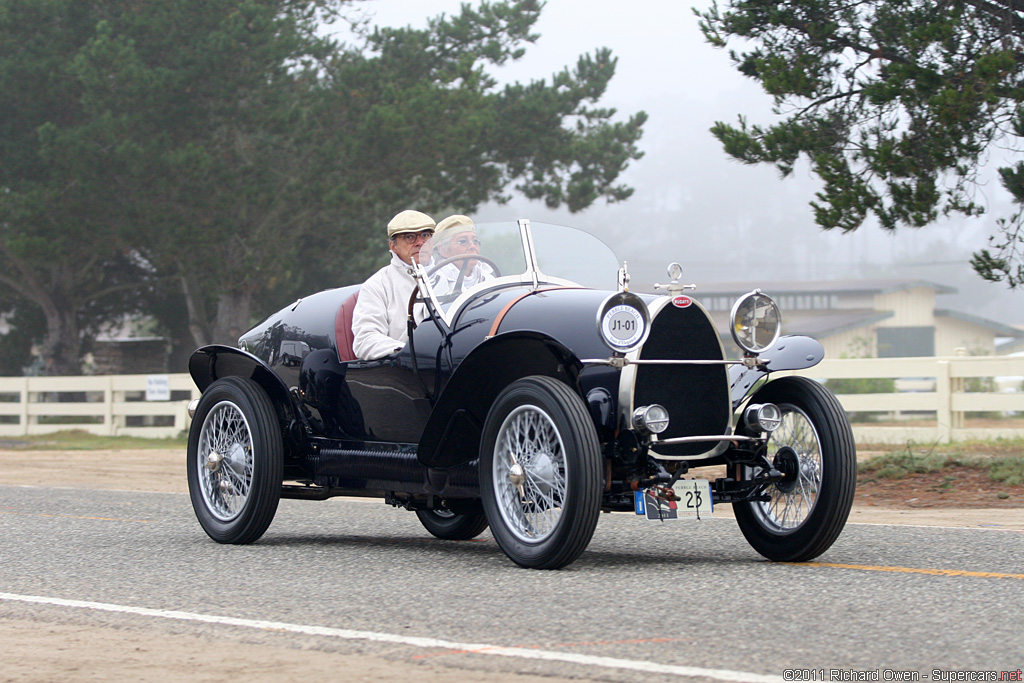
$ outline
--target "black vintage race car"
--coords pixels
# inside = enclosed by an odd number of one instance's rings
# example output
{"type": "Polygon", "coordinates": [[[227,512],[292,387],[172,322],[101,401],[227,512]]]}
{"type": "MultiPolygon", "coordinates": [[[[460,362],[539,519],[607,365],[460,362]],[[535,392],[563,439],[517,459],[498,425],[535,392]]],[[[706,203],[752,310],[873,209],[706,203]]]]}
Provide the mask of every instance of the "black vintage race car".
{"type": "Polygon", "coordinates": [[[756,290],[737,300],[729,322],[738,350],[728,355],[708,313],[680,281],[681,267],[671,264],[668,284],[655,285],[655,295],[630,292],[628,272],[601,241],[576,229],[520,221],[476,226],[478,252],[415,265],[418,289],[409,305],[409,344],[398,354],[371,362],[353,358],[351,320],[359,285],[332,289],[294,302],[241,336],[238,348],[216,345],[197,349],[188,367],[203,396],[192,404],[187,473],[193,508],[206,534],[220,543],[252,543],[268,530],[281,497],[320,500],[335,496],[370,496],[415,512],[426,530],[441,539],[470,539],[489,527],[498,545],[518,566],[556,569],[575,561],[589,544],[602,511],[633,513],[640,521],[710,518],[715,504],[732,504],[740,529],[753,548],[772,561],[807,561],[829,549],[845,525],[855,491],[855,447],[847,416],[833,395],[819,384],[797,375],[768,380],[769,372],[807,368],[822,360],[822,345],[809,337],[779,336],[781,316],[773,300],[756,290]],[[688,476],[691,468],[723,464],[714,480],[688,476]]]}

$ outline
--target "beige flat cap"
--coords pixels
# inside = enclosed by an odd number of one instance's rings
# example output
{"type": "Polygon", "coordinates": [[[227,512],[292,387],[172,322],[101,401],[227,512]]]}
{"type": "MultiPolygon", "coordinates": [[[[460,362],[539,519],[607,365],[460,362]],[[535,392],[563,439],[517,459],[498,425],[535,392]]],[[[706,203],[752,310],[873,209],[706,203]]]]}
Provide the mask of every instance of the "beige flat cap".
{"type": "Polygon", "coordinates": [[[446,244],[453,237],[457,234],[465,232],[475,232],[475,223],[467,216],[459,214],[455,214],[447,217],[441,221],[436,226],[433,241],[435,246],[446,244]]]}
{"type": "Polygon", "coordinates": [[[436,226],[434,220],[429,216],[421,212],[413,210],[403,210],[394,216],[392,220],[387,224],[388,235],[389,239],[397,234],[409,232],[419,232],[423,230],[433,229],[436,226]]]}

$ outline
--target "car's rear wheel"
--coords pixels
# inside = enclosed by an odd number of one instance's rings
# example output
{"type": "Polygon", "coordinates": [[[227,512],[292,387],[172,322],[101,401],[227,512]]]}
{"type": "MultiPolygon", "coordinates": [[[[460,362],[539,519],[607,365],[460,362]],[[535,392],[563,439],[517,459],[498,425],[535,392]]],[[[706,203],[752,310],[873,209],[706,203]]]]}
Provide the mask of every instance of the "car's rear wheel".
{"type": "Polygon", "coordinates": [[[187,460],[188,478],[191,501],[200,524],[211,538],[221,543],[244,544],[253,542],[263,535],[272,521],[279,503],[283,471],[283,443],[275,410],[265,391],[255,382],[246,378],[228,377],[216,381],[207,388],[198,404],[189,437],[187,460]]]}
{"type": "Polygon", "coordinates": [[[484,509],[496,542],[512,561],[523,567],[545,569],[562,568],[578,558],[590,542],[598,520],[602,491],[601,455],[595,430],[581,398],[564,384],[549,377],[533,376],[513,382],[496,399],[485,422],[480,459],[480,482],[484,509]]]}
{"type": "MultiPolygon", "coordinates": [[[[789,377],[771,381],[751,400],[759,403],[772,402],[780,408],[782,416],[779,428],[772,433],[767,445],[767,458],[774,468],[784,473],[785,479],[769,486],[766,491],[771,500],[734,504],[734,511],[740,529],[753,548],[768,559],[776,561],[807,561],[825,552],[835,541],[844,527],[853,503],[856,481],[856,459],[855,444],[847,416],[836,398],[817,382],[801,377],[789,377]]],[[[753,474],[751,468],[746,468],[747,477],[753,474]]]]}
{"type": "Polygon", "coordinates": [[[448,540],[467,540],[477,537],[488,527],[487,517],[483,513],[465,514],[457,514],[448,510],[428,510],[416,510],[416,514],[424,528],[437,538],[448,540]]]}

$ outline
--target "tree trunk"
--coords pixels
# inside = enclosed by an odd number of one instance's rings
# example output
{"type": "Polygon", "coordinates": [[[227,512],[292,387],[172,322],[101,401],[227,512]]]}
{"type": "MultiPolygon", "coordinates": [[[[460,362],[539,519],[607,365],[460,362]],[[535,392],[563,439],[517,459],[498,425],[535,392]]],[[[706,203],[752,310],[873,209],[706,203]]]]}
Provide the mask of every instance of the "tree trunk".
{"type": "Polygon", "coordinates": [[[81,353],[81,342],[76,315],[74,311],[61,310],[50,302],[43,307],[47,325],[46,333],[41,345],[41,354],[45,362],[44,374],[57,376],[78,375],[82,374],[80,351],[81,353]]]}
{"type": "Polygon", "coordinates": [[[205,314],[207,309],[203,295],[193,278],[182,276],[181,280],[182,288],[186,301],[189,319],[189,327],[196,347],[212,344],[223,344],[235,346],[240,335],[250,328],[251,293],[244,291],[223,292],[217,296],[216,315],[211,321],[205,314]]]}
{"type": "Polygon", "coordinates": [[[223,293],[218,297],[217,308],[217,316],[213,324],[213,333],[214,343],[227,344],[233,346],[237,345],[238,339],[250,326],[251,295],[248,291],[223,293]]]}

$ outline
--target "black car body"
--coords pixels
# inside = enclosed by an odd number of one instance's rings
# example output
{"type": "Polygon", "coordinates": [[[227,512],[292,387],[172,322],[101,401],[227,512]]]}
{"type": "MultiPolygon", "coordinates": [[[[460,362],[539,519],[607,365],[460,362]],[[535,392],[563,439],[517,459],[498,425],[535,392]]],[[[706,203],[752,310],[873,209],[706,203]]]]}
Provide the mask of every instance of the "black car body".
{"type": "Polygon", "coordinates": [[[822,346],[810,338],[779,336],[780,315],[773,301],[756,290],[736,303],[731,320],[739,350],[730,358],[706,311],[679,279],[681,270],[673,264],[670,281],[651,295],[628,292],[628,276],[607,247],[585,232],[523,221],[477,226],[482,255],[415,266],[419,287],[409,306],[409,343],[399,353],[373,362],[353,359],[351,315],[359,285],[332,289],[296,301],[241,336],[238,347],[208,346],[195,351],[188,368],[203,395],[193,409],[188,476],[193,505],[205,531],[218,542],[250,543],[267,531],[280,497],[318,499],[341,495],[375,496],[416,512],[426,529],[442,539],[474,538],[489,525],[502,551],[522,567],[553,568],[571,564],[589,544],[601,510],[631,512],[647,520],[708,516],[712,503],[733,503],[741,530],[755,549],[770,559],[796,561],[817,557],[833,543],[846,522],[854,492],[856,454],[846,414],[826,388],[798,376],[765,381],[771,371],[807,368],[822,360],[822,346]],[[433,270],[471,266],[487,262],[492,277],[469,288],[440,292],[431,284],[433,270]],[[708,482],[687,477],[691,467],[725,465],[725,475],[708,482]]]}

